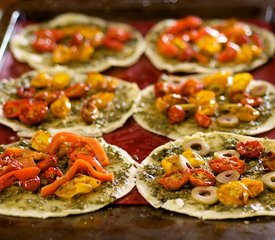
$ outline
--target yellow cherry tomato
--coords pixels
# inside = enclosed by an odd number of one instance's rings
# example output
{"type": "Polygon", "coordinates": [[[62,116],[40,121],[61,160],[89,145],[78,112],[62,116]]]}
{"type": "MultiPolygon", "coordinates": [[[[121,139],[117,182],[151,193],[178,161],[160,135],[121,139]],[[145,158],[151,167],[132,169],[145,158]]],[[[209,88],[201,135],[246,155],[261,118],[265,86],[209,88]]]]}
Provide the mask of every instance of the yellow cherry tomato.
{"type": "Polygon", "coordinates": [[[53,56],[53,62],[59,64],[65,64],[72,61],[74,57],[75,53],[74,53],[76,49],[62,44],[59,44],[55,50],[54,49],[53,56]]]}
{"type": "Polygon", "coordinates": [[[232,109],[231,111],[237,116],[240,121],[247,122],[253,121],[257,119],[260,115],[260,112],[251,106],[249,105],[245,105],[240,107],[232,109]]]}
{"type": "Polygon", "coordinates": [[[60,90],[64,89],[68,86],[70,82],[70,77],[71,79],[70,75],[64,72],[59,72],[54,75],[50,85],[51,87],[51,88],[60,90]]]}
{"type": "Polygon", "coordinates": [[[50,107],[51,112],[53,116],[61,119],[66,118],[69,114],[70,116],[71,110],[71,104],[69,98],[65,97],[67,96],[63,96],[53,102],[50,107]]]}
{"type": "Polygon", "coordinates": [[[222,50],[222,45],[218,42],[216,38],[209,35],[206,35],[202,37],[197,41],[197,45],[200,50],[205,53],[211,56],[218,53],[222,50]]]}
{"type": "Polygon", "coordinates": [[[249,196],[249,192],[246,186],[239,181],[231,181],[231,182],[221,185],[217,190],[217,195],[218,199],[221,203],[225,205],[236,206],[243,206],[247,204],[248,202],[249,196]]]}
{"type": "Polygon", "coordinates": [[[74,59],[79,61],[82,62],[89,60],[94,52],[94,48],[89,44],[88,43],[84,43],[84,44],[78,47],[76,53],[74,57],[74,59]]]}
{"type": "Polygon", "coordinates": [[[41,88],[45,88],[49,86],[51,84],[52,78],[49,74],[42,72],[40,73],[39,73],[35,76],[32,78],[30,83],[32,87],[41,88]]]}
{"type": "Polygon", "coordinates": [[[99,73],[93,72],[91,72],[87,74],[87,79],[85,83],[91,87],[93,89],[98,89],[104,80],[105,79],[104,75],[103,75],[99,73]]]}
{"type": "Polygon", "coordinates": [[[244,44],[240,47],[240,51],[237,52],[237,57],[236,55],[235,61],[238,63],[250,63],[253,59],[253,52],[250,45],[246,44],[244,44]]]}
{"type": "Polygon", "coordinates": [[[226,87],[228,84],[229,78],[231,75],[232,74],[228,71],[220,71],[213,74],[209,74],[202,79],[203,83],[206,87],[208,87],[214,84],[216,85],[220,85],[224,87],[226,87]]]}
{"type": "Polygon", "coordinates": [[[114,93],[108,92],[99,92],[95,94],[91,96],[91,98],[98,109],[102,109],[106,107],[107,107],[107,106],[112,100],[114,96],[114,93]]]}
{"type": "Polygon", "coordinates": [[[198,167],[203,164],[205,163],[205,162],[201,156],[197,153],[194,151],[190,149],[186,149],[188,150],[185,150],[182,154],[189,162],[193,167],[198,167]]]}
{"type": "Polygon", "coordinates": [[[161,161],[161,165],[164,170],[165,173],[167,174],[178,171],[178,170],[182,169],[182,167],[180,163],[179,155],[171,155],[173,156],[169,156],[165,158],[161,161]]]}
{"type": "Polygon", "coordinates": [[[45,152],[47,151],[47,148],[49,144],[51,141],[51,136],[49,132],[41,130],[40,130],[35,133],[34,134],[31,139],[31,144],[32,148],[36,150],[36,151],[45,152]]]}
{"type": "Polygon", "coordinates": [[[249,73],[238,73],[233,76],[231,85],[228,89],[229,93],[231,90],[232,92],[245,91],[248,85],[253,78],[253,76],[249,73]]]}
{"type": "Polygon", "coordinates": [[[258,196],[260,193],[264,191],[264,186],[263,181],[254,179],[246,178],[244,178],[239,181],[244,184],[248,189],[249,195],[252,198],[258,196]]]}

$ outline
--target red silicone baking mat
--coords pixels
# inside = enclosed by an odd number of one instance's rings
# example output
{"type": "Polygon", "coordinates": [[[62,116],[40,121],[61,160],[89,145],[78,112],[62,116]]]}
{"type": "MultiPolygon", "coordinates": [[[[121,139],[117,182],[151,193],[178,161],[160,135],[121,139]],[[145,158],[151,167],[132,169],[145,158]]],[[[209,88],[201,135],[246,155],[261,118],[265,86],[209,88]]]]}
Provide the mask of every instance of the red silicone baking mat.
{"type": "MultiPolygon", "coordinates": [[[[124,149],[135,159],[140,162],[155,148],[169,141],[169,139],[149,132],[143,129],[135,122],[133,118],[130,118],[123,127],[113,132],[103,136],[108,143],[116,145],[124,149]]],[[[162,72],[156,69],[145,56],[142,56],[136,64],[126,68],[116,68],[114,67],[104,72],[104,74],[111,75],[125,80],[131,82],[136,82],[141,89],[157,81],[162,72]]],[[[15,60],[9,50],[7,49],[2,60],[2,70],[0,74],[0,79],[20,76],[23,73],[31,69],[30,67],[15,60]]],[[[271,59],[268,63],[252,72],[255,79],[263,79],[275,84],[275,59],[271,59]]],[[[128,204],[132,205],[147,204],[143,197],[137,192],[136,187],[127,195],[115,203],[123,205],[128,204]]],[[[12,142],[18,139],[15,132],[0,124],[0,144],[4,144],[12,142]]],[[[154,25],[155,21],[136,21],[134,22],[126,22],[137,28],[144,36],[150,28],[154,25]]],[[[17,22],[14,32],[18,32],[25,26],[32,23],[29,21],[23,20],[17,22]]],[[[271,26],[263,21],[257,20],[248,20],[251,22],[261,27],[271,30],[271,26]]],[[[266,136],[270,138],[275,138],[275,130],[259,135],[262,136],[266,136]]]]}

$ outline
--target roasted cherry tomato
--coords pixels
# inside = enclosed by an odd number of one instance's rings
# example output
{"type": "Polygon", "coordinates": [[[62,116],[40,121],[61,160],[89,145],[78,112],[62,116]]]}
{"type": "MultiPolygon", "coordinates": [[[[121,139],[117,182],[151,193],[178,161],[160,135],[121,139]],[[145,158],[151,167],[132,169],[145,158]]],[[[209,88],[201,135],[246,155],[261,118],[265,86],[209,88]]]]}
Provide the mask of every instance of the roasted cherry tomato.
{"type": "Polygon", "coordinates": [[[221,203],[225,205],[236,206],[243,206],[247,204],[248,202],[249,196],[249,192],[247,188],[244,184],[239,181],[233,181],[228,183],[227,183],[220,186],[217,191],[217,195],[218,199],[221,203]]]}
{"type": "Polygon", "coordinates": [[[56,41],[50,38],[43,38],[39,37],[37,38],[36,38],[32,45],[33,49],[39,52],[52,52],[57,48],[57,44],[56,41]]]}
{"type": "Polygon", "coordinates": [[[63,96],[57,99],[51,104],[50,109],[53,116],[58,118],[63,119],[67,117],[71,112],[71,104],[69,98],[65,97],[67,96],[63,96]]]}
{"type": "Polygon", "coordinates": [[[115,39],[122,42],[128,41],[132,38],[132,34],[128,30],[121,28],[113,26],[112,26],[108,27],[108,28],[106,32],[106,35],[108,38],[115,39]]]}
{"type": "Polygon", "coordinates": [[[239,181],[243,184],[248,188],[249,196],[249,197],[253,198],[257,196],[262,192],[264,191],[264,184],[262,180],[259,180],[247,178],[243,178],[239,181]]]}
{"type": "Polygon", "coordinates": [[[69,98],[80,98],[86,95],[86,94],[89,89],[89,87],[84,83],[76,83],[72,85],[66,89],[65,90],[65,96],[69,98]]]}
{"type": "Polygon", "coordinates": [[[58,41],[64,37],[64,32],[62,30],[58,29],[43,29],[39,30],[34,33],[37,38],[48,38],[58,41]]]}
{"type": "Polygon", "coordinates": [[[47,155],[43,160],[38,163],[37,164],[37,168],[38,166],[41,170],[46,171],[48,168],[56,166],[58,161],[57,158],[57,157],[51,155],[47,155]]]}
{"type": "Polygon", "coordinates": [[[165,82],[161,81],[159,83],[158,81],[155,85],[154,83],[154,90],[156,98],[158,97],[162,97],[163,96],[167,93],[169,93],[169,84],[165,82]]]}
{"type": "Polygon", "coordinates": [[[189,79],[182,85],[181,89],[181,93],[182,95],[190,97],[191,96],[195,95],[195,93],[196,93],[203,89],[204,86],[203,83],[194,79],[189,79]]]}
{"type": "Polygon", "coordinates": [[[5,117],[8,118],[15,118],[19,117],[19,116],[24,108],[28,105],[29,105],[29,100],[25,99],[20,99],[18,100],[10,100],[5,103],[3,107],[3,112],[5,117]]]}
{"type": "Polygon", "coordinates": [[[224,63],[229,62],[234,60],[237,55],[237,50],[233,44],[227,44],[226,48],[223,51],[218,54],[217,59],[219,62],[224,63]]]}
{"type": "Polygon", "coordinates": [[[79,32],[74,33],[71,37],[71,39],[69,45],[73,45],[78,46],[82,45],[84,41],[84,36],[79,32]]]}
{"type": "Polygon", "coordinates": [[[176,104],[177,105],[172,105],[168,110],[168,120],[170,124],[175,124],[181,122],[185,119],[185,112],[181,106],[176,104]]]}
{"type": "Polygon", "coordinates": [[[83,105],[81,111],[81,115],[83,120],[87,123],[91,123],[95,122],[96,118],[97,120],[99,116],[99,111],[94,102],[93,101],[89,101],[83,105]]]}
{"type": "Polygon", "coordinates": [[[189,181],[189,177],[190,173],[188,169],[184,169],[182,170],[181,170],[164,175],[165,176],[160,179],[159,178],[159,182],[162,186],[168,190],[178,190],[182,187],[189,181]]]}
{"type": "Polygon", "coordinates": [[[34,133],[31,139],[31,146],[33,149],[37,151],[46,153],[47,149],[48,146],[51,140],[51,136],[49,132],[41,130],[38,130],[38,131],[34,133]]]}
{"type": "Polygon", "coordinates": [[[40,91],[38,92],[34,95],[34,99],[37,101],[43,101],[47,103],[48,105],[50,104],[62,96],[63,96],[64,93],[61,91],[47,90],[43,90],[45,91],[40,91]]]}
{"type": "Polygon", "coordinates": [[[31,103],[24,108],[23,109],[19,117],[19,119],[22,123],[30,125],[34,125],[39,123],[46,119],[48,110],[47,103],[43,102],[35,102],[31,103]]]}
{"type": "Polygon", "coordinates": [[[262,106],[263,100],[261,97],[243,97],[245,98],[241,99],[241,103],[244,105],[249,105],[253,107],[259,107],[261,104],[262,106]]]}
{"type": "Polygon", "coordinates": [[[50,167],[45,171],[44,176],[46,179],[48,183],[50,183],[54,182],[57,178],[62,176],[63,174],[61,170],[57,167],[50,167]]]}
{"type": "Polygon", "coordinates": [[[15,159],[11,157],[11,158],[6,159],[6,160],[4,159],[3,163],[4,163],[4,167],[3,165],[0,167],[0,176],[1,176],[9,172],[21,169],[23,168],[23,166],[20,162],[15,159]]]}
{"type": "Polygon", "coordinates": [[[21,86],[16,88],[17,92],[17,95],[22,98],[32,98],[34,95],[36,91],[36,88],[32,87],[24,88],[26,87],[21,86]]]}
{"type": "Polygon", "coordinates": [[[264,149],[264,147],[262,143],[256,140],[254,141],[240,142],[236,145],[236,149],[240,154],[242,157],[249,158],[259,158],[261,155],[264,149]]]}
{"type": "Polygon", "coordinates": [[[266,153],[263,153],[262,157],[261,158],[262,163],[265,168],[270,171],[275,171],[275,152],[270,151],[266,153]]]}
{"type": "Polygon", "coordinates": [[[106,47],[107,48],[118,51],[122,50],[124,45],[123,43],[115,39],[112,39],[107,37],[103,39],[102,45],[106,47]]]}
{"type": "Polygon", "coordinates": [[[36,177],[23,181],[22,180],[20,184],[21,186],[24,190],[33,192],[37,190],[40,186],[41,181],[39,176],[36,176],[36,177]]]}
{"type": "Polygon", "coordinates": [[[243,174],[246,168],[246,165],[244,161],[234,156],[230,156],[232,157],[227,157],[215,158],[210,160],[209,163],[210,168],[217,174],[227,170],[236,170],[241,174],[243,174]]]}
{"type": "Polygon", "coordinates": [[[215,178],[214,174],[213,174],[207,170],[202,168],[193,168],[195,169],[191,169],[190,172],[189,181],[192,186],[214,186],[216,182],[216,178],[215,178]]]}
{"type": "Polygon", "coordinates": [[[237,90],[239,91],[229,91],[228,93],[228,97],[231,103],[241,103],[241,100],[248,97],[248,94],[245,92],[241,90],[237,90]]]}
{"type": "Polygon", "coordinates": [[[78,142],[74,142],[69,148],[67,152],[69,155],[70,159],[71,159],[75,160],[79,155],[80,154],[87,156],[95,156],[94,150],[93,149],[91,145],[86,142],[80,141],[76,141],[78,142]]]}
{"type": "Polygon", "coordinates": [[[199,113],[201,112],[196,112],[194,116],[195,118],[196,123],[201,127],[206,128],[207,128],[211,125],[212,121],[210,117],[205,114],[199,113]]]}

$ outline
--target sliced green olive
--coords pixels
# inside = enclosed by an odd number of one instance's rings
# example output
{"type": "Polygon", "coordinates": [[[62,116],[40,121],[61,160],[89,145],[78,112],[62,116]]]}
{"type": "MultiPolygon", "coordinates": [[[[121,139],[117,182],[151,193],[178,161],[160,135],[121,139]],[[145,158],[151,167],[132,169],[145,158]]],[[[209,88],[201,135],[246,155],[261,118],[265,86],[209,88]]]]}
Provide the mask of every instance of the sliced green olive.
{"type": "Polygon", "coordinates": [[[211,186],[197,186],[191,190],[191,195],[194,200],[202,204],[210,205],[214,204],[218,201],[217,194],[217,187],[211,186]]]}
{"type": "Polygon", "coordinates": [[[239,158],[240,158],[240,153],[238,151],[231,149],[227,149],[229,150],[225,150],[219,151],[214,153],[214,156],[218,158],[225,157],[230,157],[235,156],[239,158]]]}
{"type": "Polygon", "coordinates": [[[261,97],[265,95],[266,95],[267,87],[267,85],[265,84],[261,84],[256,86],[255,86],[250,90],[250,94],[253,96],[261,97]]]}
{"type": "Polygon", "coordinates": [[[219,106],[219,110],[223,112],[230,112],[231,110],[236,109],[242,106],[242,104],[236,103],[227,103],[225,104],[220,104],[219,106]]]}
{"type": "Polygon", "coordinates": [[[196,152],[202,156],[208,155],[210,148],[209,144],[205,141],[199,138],[194,138],[192,139],[188,140],[183,143],[182,146],[183,150],[191,149],[196,152]]]}
{"type": "Polygon", "coordinates": [[[219,116],[217,119],[217,124],[222,127],[231,128],[229,127],[234,127],[238,126],[239,122],[239,120],[237,116],[232,114],[226,114],[219,116]]]}
{"type": "Polygon", "coordinates": [[[179,104],[182,108],[183,110],[188,111],[194,111],[196,109],[196,105],[194,104],[190,104],[192,103],[188,104],[179,104]]]}
{"type": "Polygon", "coordinates": [[[240,177],[240,173],[236,170],[227,170],[225,171],[220,173],[216,176],[216,180],[221,183],[227,183],[233,181],[237,181],[240,177]]]}
{"type": "Polygon", "coordinates": [[[262,176],[262,180],[267,187],[273,191],[275,191],[275,173],[274,171],[272,172],[267,173],[262,176]]]}

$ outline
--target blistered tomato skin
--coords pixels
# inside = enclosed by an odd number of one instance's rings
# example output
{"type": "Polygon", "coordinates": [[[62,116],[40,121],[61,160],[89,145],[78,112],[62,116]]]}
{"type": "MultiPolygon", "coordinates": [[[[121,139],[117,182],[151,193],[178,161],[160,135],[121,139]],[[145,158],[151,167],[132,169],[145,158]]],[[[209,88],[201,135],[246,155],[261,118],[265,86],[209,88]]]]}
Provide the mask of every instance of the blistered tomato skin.
{"type": "Polygon", "coordinates": [[[216,182],[216,178],[215,178],[214,174],[213,174],[207,170],[202,168],[195,168],[190,170],[190,175],[189,180],[191,185],[194,186],[214,186],[216,182]]]}
{"type": "Polygon", "coordinates": [[[24,190],[33,192],[37,190],[40,186],[41,181],[39,177],[40,176],[36,176],[36,177],[23,181],[20,184],[21,186],[24,190]]]}
{"type": "Polygon", "coordinates": [[[43,102],[34,102],[32,103],[31,103],[23,109],[20,115],[19,116],[20,121],[23,123],[30,125],[34,125],[40,123],[47,118],[48,112],[48,110],[47,103],[43,102]]]}
{"type": "Polygon", "coordinates": [[[182,122],[185,118],[185,112],[182,108],[181,106],[176,104],[176,105],[171,106],[168,111],[168,119],[170,124],[174,124],[182,122]]]}
{"type": "Polygon", "coordinates": [[[245,172],[246,166],[245,162],[234,156],[230,157],[226,157],[216,158],[209,161],[209,165],[212,170],[217,174],[227,170],[236,170],[241,174],[243,174],[245,172]]]}
{"type": "Polygon", "coordinates": [[[256,141],[253,141],[241,142],[236,145],[236,149],[240,154],[242,157],[249,158],[259,158],[263,152],[264,148],[263,144],[261,142],[254,140],[256,141]]]}
{"type": "Polygon", "coordinates": [[[168,190],[178,190],[183,186],[189,181],[189,177],[190,173],[188,169],[184,169],[182,170],[181,170],[164,175],[159,181],[159,182],[162,186],[168,190]]]}

